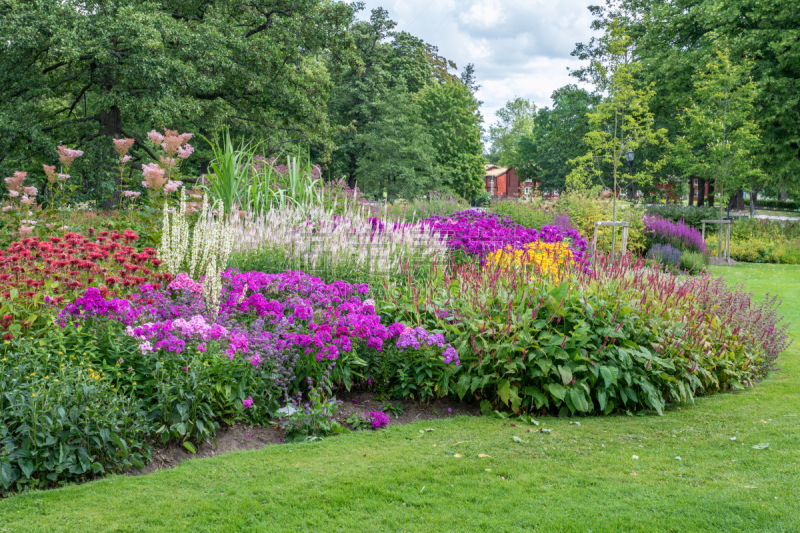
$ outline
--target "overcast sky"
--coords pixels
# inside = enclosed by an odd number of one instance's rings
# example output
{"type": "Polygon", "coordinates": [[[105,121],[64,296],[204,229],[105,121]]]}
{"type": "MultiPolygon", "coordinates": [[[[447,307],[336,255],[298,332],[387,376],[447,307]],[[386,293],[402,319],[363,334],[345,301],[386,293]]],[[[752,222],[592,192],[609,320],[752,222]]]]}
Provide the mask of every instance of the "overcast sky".
{"type": "Polygon", "coordinates": [[[554,90],[568,83],[578,83],[568,74],[567,67],[577,68],[581,63],[570,55],[576,42],[587,42],[592,35],[590,28],[591,18],[587,5],[602,3],[597,0],[365,0],[366,8],[359,18],[368,19],[372,8],[385,7],[393,21],[398,22],[397,30],[406,31],[439,48],[439,54],[456,63],[460,72],[467,63],[474,63],[478,82],[482,87],[477,97],[484,102],[481,110],[486,128],[495,121],[495,111],[517,95],[532,100],[539,106],[551,105],[550,96],[554,90]]]}

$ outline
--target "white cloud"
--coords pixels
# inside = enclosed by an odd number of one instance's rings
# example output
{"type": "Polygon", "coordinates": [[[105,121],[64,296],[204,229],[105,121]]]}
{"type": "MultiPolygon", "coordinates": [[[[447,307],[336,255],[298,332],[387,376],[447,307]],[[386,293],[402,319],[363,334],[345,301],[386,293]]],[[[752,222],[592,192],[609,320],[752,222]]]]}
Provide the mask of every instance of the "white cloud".
{"type": "Polygon", "coordinates": [[[372,8],[385,7],[391,18],[398,23],[397,30],[406,31],[438,47],[441,55],[456,62],[460,70],[468,63],[474,63],[478,82],[482,87],[477,97],[485,102],[482,109],[486,128],[495,121],[495,112],[509,100],[519,96],[532,100],[539,106],[551,105],[550,96],[554,90],[568,83],[577,83],[576,79],[570,76],[567,69],[581,66],[580,61],[570,56],[576,42],[587,42],[593,34],[590,28],[591,18],[586,6],[598,1],[588,0],[392,0],[386,1],[366,0],[366,8],[360,18],[367,19],[372,8]]]}
{"type": "Polygon", "coordinates": [[[459,13],[459,20],[466,25],[470,26],[491,27],[495,27],[500,23],[505,21],[506,17],[500,0],[476,0],[467,11],[459,13]]]}

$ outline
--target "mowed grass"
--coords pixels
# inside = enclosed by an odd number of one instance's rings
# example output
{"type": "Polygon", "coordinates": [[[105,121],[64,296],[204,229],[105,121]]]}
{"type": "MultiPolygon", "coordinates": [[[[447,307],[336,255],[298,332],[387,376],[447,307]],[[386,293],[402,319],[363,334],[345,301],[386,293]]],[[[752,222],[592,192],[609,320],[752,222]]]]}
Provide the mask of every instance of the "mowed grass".
{"type": "MultiPolygon", "coordinates": [[[[800,342],[779,359],[781,369],[752,389],[699,399],[693,404],[670,409],[665,415],[594,417],[569,419],[541,418],[539,427],[524,425],[513,427],[495,419],[459,417],[337,437],[313,444],[280,446],[183,463],[175,469],[141,477],[116,476],[83,485],[18,495],[0,502],[0,531],[321,531],[681,531],[800,531],[800,342]]],[[[756,294],[777,293],[784,299],[782,311],[793,324],[793,334],[800,333],[800,266],[744,265],[714,270],[731,282],[745,281],[756,294]]]]}

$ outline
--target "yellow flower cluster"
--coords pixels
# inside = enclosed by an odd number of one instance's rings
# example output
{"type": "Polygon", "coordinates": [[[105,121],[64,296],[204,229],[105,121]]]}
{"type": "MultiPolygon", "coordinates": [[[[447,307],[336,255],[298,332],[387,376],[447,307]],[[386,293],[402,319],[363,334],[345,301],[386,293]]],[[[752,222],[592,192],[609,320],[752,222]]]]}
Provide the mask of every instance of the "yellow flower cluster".
{"type": "Polygon", "coordinates": [[[504,269],[531,268],[539,275],[557,278],[563,265],[574,264],[573,254],[568,245],[563,242],[548,243],[536,241],[527,244],[521,249],[510,246],[496,251],[488,255],[486,263],[487,267],[504,269]]]}

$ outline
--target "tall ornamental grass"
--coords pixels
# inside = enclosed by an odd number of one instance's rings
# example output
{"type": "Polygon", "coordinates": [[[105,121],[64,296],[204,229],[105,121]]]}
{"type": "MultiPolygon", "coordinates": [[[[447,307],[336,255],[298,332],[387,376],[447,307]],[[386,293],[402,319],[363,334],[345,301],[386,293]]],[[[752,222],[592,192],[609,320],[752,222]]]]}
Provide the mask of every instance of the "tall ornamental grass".
{"type": "Polygon", "coordinates": [[[282,272],[288,270],[301,270],[329,282],[340,280],[355,282],[367,282],[384,277],[396,276],[404,265],[428,266],[444,259],[446,249],[441,234],[420,222],[391,221],[385,213],[380,217],[372,217],[360,207],[346,206],[340,210],[337,206],[311,205],[304,206],[287,204],[256,216],[249,216],[235,223],[232,229],[233,255],[230,265],[243,270],[258,270],[264,272],[282,272]]]}

